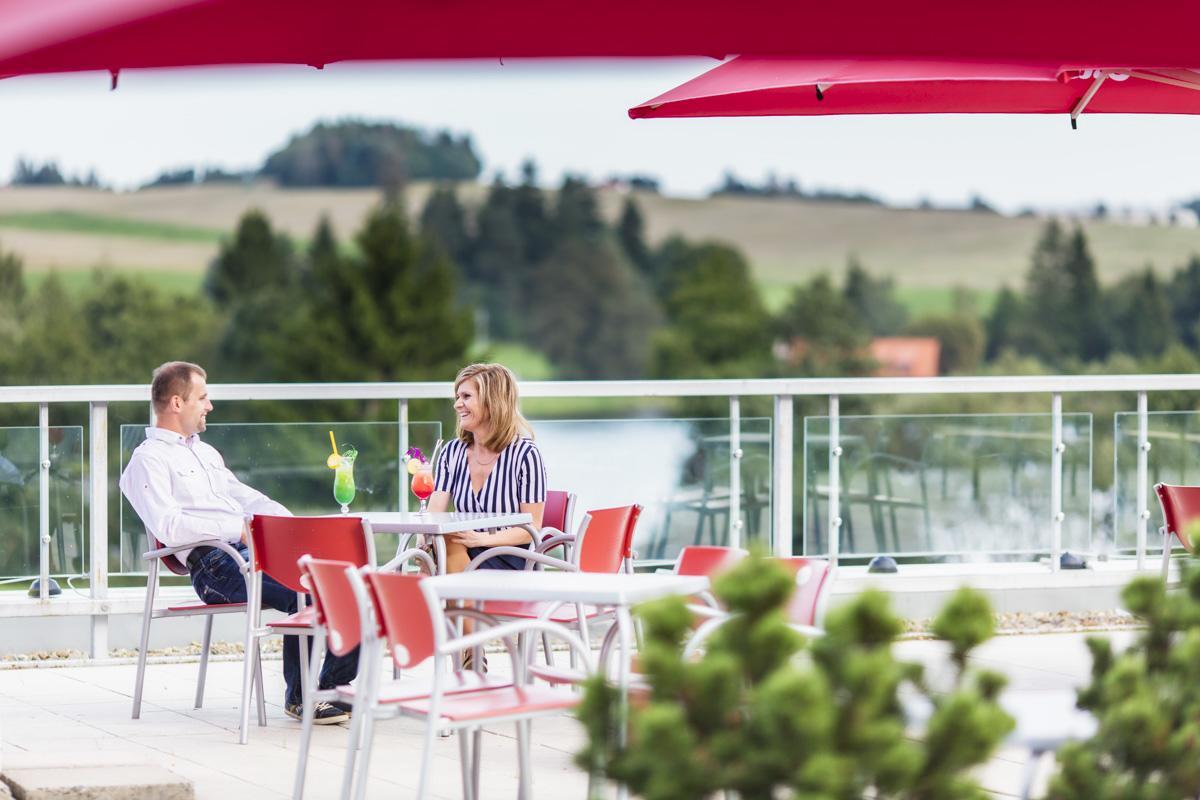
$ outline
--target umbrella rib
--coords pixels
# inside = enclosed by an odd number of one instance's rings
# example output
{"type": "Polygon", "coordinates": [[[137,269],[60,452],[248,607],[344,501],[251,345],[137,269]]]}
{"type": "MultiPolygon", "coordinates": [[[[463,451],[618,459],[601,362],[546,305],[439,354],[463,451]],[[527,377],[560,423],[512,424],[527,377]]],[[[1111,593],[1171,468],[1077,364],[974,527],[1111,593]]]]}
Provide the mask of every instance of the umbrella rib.
{"type": "Polygon", "coordinates": [[[1101,71],[1093,81],[1091,85],[1077,103],[1070,113],[1072,130],[1077,127],[1077,119],[1097,92],[1109,75],[1108,71],[1101,71]]]}
{"type": "Polygon", "coordinates": [[[1128,74],[1133,77],[1186,89],[1196,90],[1200,90],[1200,74],[1194,80],[1178,77],[1139,70],[1129,70],[1128,74]]]}

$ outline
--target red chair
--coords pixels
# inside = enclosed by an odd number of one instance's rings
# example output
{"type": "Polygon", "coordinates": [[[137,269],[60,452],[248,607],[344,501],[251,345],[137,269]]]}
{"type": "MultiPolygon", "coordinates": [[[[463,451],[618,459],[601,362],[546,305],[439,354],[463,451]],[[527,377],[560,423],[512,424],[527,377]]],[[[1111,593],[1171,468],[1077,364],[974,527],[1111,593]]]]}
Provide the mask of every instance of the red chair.
{"type": "MultiPolygon", "coordinates": [[[[304,658],[307,642],[317,629],[314,612],[307,600],[308,588],[302,583],[298,560],[305,555],[349,562],[361,566],[373,566],[375,562],[374,540],[369,522],[354,516],[316,517],[292,517],[255,515],[250,524],[250,575],[251,583],[245,644],[246,659],[243,678],[239,742],[245,744],[248,738],[250,681],[253,673],[259,669],[259,639],[276,634],[300,636],[304,695],[313,692],[315,679],[304,658]],[[263,625],[261,619],[262,577],[264,573],[297,593],[298,612],[263,625]]],[[[260,726],[266,723],[260,716],[260,726]]]]}
{"type": "Polygon", "coordinates": [[[1160,529],[1163,539],[1162,575],[1164,582],[1167,580],[1171,550],[1171,537],[1175,536],[1186,550],[1192,552],[1194,543],[1189,538],[1188,529],[1200,519],[1200,486],[1179,486],[1159,483],[1153,486],[1163,511],[1164,524],[1160,529]]]}
{"type": "MultiPolygon", "coordinates": [[[[567,535],[571,531],[577,497],[574,493],[557,490],[548,490],[546,496],[543,512],[542,523],[542,541],[538,544],[544,544],[554,537],[567,535]]],[[[564,559],[570,560],[570,541],[562,540],[564,559]]],[[[547,548],[542,552],[548,552],[551,548],[547,548]]]]}
{"type": "Polygon", "coordinates": [[[796,577],[797,587],[787,607],[787,616],[792,626],[810,633],[821,633],[820,624],[823,619],[828,600],[828,592],[832,585],[832,565],[829,561],[797,557],[786,557],[776,559],[792,570],[796,577]]]}
{"type": "MultiPolygon", "coordinates": [[[[671,571],[678,575],[713,577],[733,566],[748,555],[748,551],[738,548],[708,545],[690,545],[682,548],[671,571]]],[[[714,608],[721,607],[710,591],[705,591],[696,596],[707,605],[714,608]]]]}
{"type": "MultiPolygon", "coordinates": [[[[565,640],[588,665],[591,657],[583,642],[560,625],[542,620],[515,621],[452,639],[452,626],[431,583],[420,576],[365,572],[366,586],[358,572],[352,569],[345,571],[362,609],[373,609],[395,666],[409,670],[434,657],[434,670],[430,691],[424,697],[392,699],[379,687],[379,659],[370,657],[366,688],[355,696],[353,715],[355,722],[348,748],[353,752],[361,744],[354,797],[365,797],[374,726],[376,719],[403,715],[426,720],[424,747],[417,794],[418,800],[426,796],[434,743],[439,729],[459,730],[462,779],[465,798],[479,798],[478,782],[482,724],[508,722],[516,723],[520,766],[520,798],[531,798],[530,726],[532,718],[560,713],[577,705],[580,695],[552,687],[524,685],[519,650],[512,639],[531,633],[546,633],[565,640]],[[517,680],[510,685],[462,689],[462,677],[450,675],[445,666],[457,653],[502,638],[508,647],[517,680]],[[463,734],[473,730],[472,742],[463,734]]],[[[366,620],[368,610],[359,617],[366,620]]]]}
{"type": "MultiPolygon", "coordinates": [[[[250,592],[249,568],[235,547],[219,540],[206,540],[183,546],[166,547],[147,530],[146,534],[150,550],[142,555],[147,564],[147,583],[133,698],[132,718],[137,720],[140,716],[151,624],[154,619],[188,617],[205,617],[205,625],[202,639],[198,677],[194,708],[202,708],[214,616],[247,612],[247,603],[211,604],[196,602],[155,609],[154,603],[159,587],[160,564],[176,575],[187,576],[191,573],[175,554],[201,546],[211,546],[224,550],[238,563],[247,579],[247,597],[250,592]]],[[[266,721],[265,703],[263,699],[261,667],[254,672],[259,722],[264,725],[266,721]]]]}
{"type": "MultiPolygon", "coordinates": [[[[575,535],[569,537],[575,544],[571,562],[546,555],[545,551],[565,537],[552,537],[533,551],[523,548],[506,546],[488,549],[473,559],[467,570],[475,569],[495,554],[510,554],[526,559],[527,569],[548,566],[567,571],[610,573],[632,570],[632,543],[642,506],[634,505],[589,511],[584,516],[575,535]]],[[[587,621],[610,614],[610,611],[580,604],[509,601],[488,601],[479,610],[496,619],[547,619],[557,623],[577,626],[583,643],[589,644],[587,621]]],[[[553,666],[553,655],[543,641],[544,656],[548,665],[553,666]]]]}

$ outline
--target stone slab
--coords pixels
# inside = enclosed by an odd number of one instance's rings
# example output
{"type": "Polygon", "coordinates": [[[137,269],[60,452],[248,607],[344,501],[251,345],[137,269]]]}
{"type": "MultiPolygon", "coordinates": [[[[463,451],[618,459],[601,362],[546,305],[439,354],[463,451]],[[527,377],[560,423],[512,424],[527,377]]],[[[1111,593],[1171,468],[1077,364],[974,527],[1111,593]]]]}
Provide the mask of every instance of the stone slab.
{"type": "Polygon", "coordinates": [[[38,767],[16,768],[5,771],[0,777],[11,790],[15,800],[194,800],[195,796],[191,782],[160,766],[138,765],[96,765],[90,766],[38,767]]]}

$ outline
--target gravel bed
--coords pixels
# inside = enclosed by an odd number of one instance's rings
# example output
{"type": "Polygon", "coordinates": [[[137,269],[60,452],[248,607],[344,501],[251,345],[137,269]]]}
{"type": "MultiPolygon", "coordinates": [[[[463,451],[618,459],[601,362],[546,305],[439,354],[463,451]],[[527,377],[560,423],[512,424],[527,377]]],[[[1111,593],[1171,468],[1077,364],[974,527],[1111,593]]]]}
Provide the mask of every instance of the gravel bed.
{"type": "MultiPolygon", "coordinates": [[[[1143,624],[1140,619],[1125,611],[1113,609],[1076,612],[1060,611],[1038,612],[1008,612],[995,615],[996,635],[1015,635],[1064,633],[1141,628],[1143,624]]],[[[931,619],[905,619],[906,638],[926,638],[930,636],[931,619]]]]}

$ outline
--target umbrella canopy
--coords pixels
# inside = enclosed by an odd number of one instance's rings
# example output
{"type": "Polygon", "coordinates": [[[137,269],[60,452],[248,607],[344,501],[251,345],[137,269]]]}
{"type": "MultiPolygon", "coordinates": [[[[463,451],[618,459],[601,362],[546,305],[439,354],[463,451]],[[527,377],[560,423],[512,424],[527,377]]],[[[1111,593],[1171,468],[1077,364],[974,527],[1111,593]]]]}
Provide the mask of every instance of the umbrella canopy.
{"type": "Polygon", "coordinates": [[[738,57],[628,111],[631,118],[743,116],[792,116],[862,114],[999,113],[1069,113],[1073,120],[1085,110],[1090,113],[1200,114],[1200,73],[1187,69],[1123,69],[1066,67],[1056,64],[997,64],[943,61],[818,60],[738,57]]]}
{"type": "Polygon", "coordinates": [[[438,58],[703,55],[721,57],[731,54],[837,58],[860,57],[1022,61],[1062,60],[1066,63],[1171,66],[1189,63],[1198,56],[1195,32],[1200,29],[1200,4],[1186,0],[1144,0],[1134,8],[1122,1],[1010,0],[982,3],[959,0],[820,2],[813,0],[583,0],[259,0],[0,0],[0,75],[153,67],[266,63],[322,65],[339,61],[438,58]]]}

